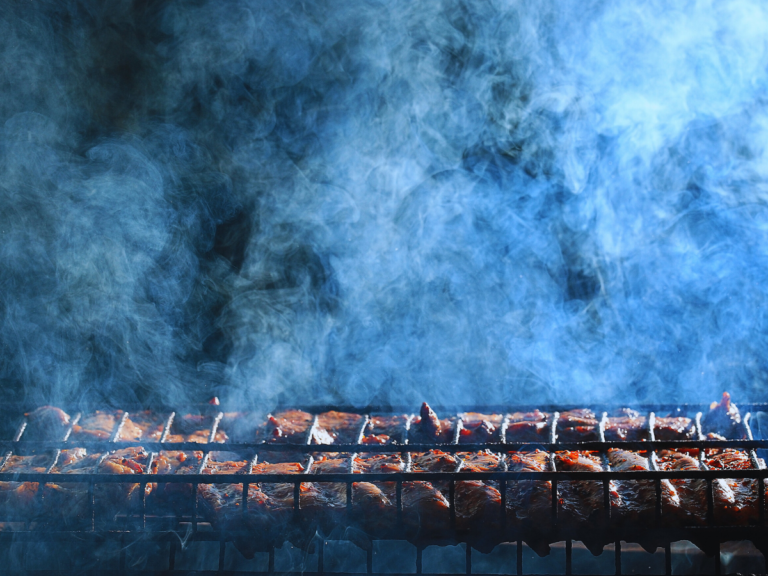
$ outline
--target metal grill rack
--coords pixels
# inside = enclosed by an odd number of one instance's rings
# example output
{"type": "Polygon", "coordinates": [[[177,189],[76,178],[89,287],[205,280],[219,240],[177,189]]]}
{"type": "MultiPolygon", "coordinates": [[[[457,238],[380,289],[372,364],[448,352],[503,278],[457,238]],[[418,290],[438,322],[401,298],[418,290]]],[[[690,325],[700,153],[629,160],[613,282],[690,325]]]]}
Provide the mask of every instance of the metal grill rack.
{"type": "MultiPolygon", "coordinates": [[[[568,407],[513,407],[516,412],[538,408],[551,414],[548,443],[508,442],[506,436],[507,420],[502,424],[500,443],[459,444],[462,421],[458,416],[452,444],[409,444],[405,436],[403,443],[386,445],[362,444],[361,439],[369,417],[363,418],[356,444],[311,444],[312,430],[317,424],[317,415],[304,444],[238,443],[213,443],[223,412],[216,407],[195,408],[189,412],[206,412],[214,417],[208,444],[166,442],[175,413],[170,411],[159,442],[115,442],[129,410],[125,412],[107,442],[68,441],[69,436],[81,413],[75,414],[63,441],[24,441],[25,421],[21,422],[14,439],[0,442],[0,465],[16,452],[53,451],[54,461],[45,473],[0,473],[0,482],[51,482],[82,483],[87,486],[90,520],[74,529],[60,530],[35,526],[26,519],[0,512],[0,522],[22,523],[11,531],[0,531],[0,555],[12,545],[46,542],[64,544],[71,541],[100,543],[113,542],[121,549],[117,568],[77,570],[79,574],[151,574],[180,573],[176,560],[181,544],[178,533],[182,525],[186,530],[185,542],[219,542],[218,570],[193,570],[198,575],[244,574],[225,570],[226,543],[241,538],[258,538],[253,534],[212,529],[199,515],[197,485],[235,483],[243,485],[242,509],[247,511],[246,500],[249,484],[281,483],[294,485],[294,516],[301,516],[301,484],[315,482],[346,484],[346,514],[352,511],[352,484],[360,482],[396,482],[397,521],[402,523],[403,509],[402,494],[403,482],[422,481],[447,483],[451,528],[455,528],[456,516],[454,504],[456,482],[471,480],[497,481],[501,495],[500,520],[505,541],[517,542],[515,565],[503,566],[503,574],[523,574],[523,544],[528,535],[522,530],[511,533],[507,530],[506,503],[506,484],[526,480],[551,481],[553,542],[565,542],[564,574],[573,574],[573,542],[581,539],[579,532],[559,525],[558,482],[587,479],[604,483],[604,514],[610,520],[609,482],[625,480],[653,480],[656,487],[656,526],[612,527],[605,540],[614,542],[616,575],[622,572],[622,542],[637,542],[652,533],[655,541],[664,542],[665,574],[672,574],[672,543],[684,540],[711,544],[705,552],[715,555],[715,573],[720,573],[719,544],[730,541],[752,540],[761,551],[768,550],[768,532],[766,528],[764,484],[768,471],[761,466],[757,451],[768,450],[768,440],[754,439],[750,427],[750,412],[768,412],[768,404],[741,405],[745,440],[708,440],[702,434],[700,416],[705,407],[696,405],[635,407],[646,414],[647,441],[606,441],[604,434],[608,411],[616,406],[592,407],[598,415],[602,412],[597,441],[561,442],[557,439],[558,411],[568,407]],[[252,474],[253,461],[244,474],[202,474],[211,451],[262,453],[281,452],[309,458],[318,453],[399,453],[406,464],[405,471],[390,473],[352,473],[314,474],[310,469],[304,474],[252,474]],[[174,450],[201,451],[205,454],[196,474],[172,475],[50,474],[62,449],[78,447],[103,452],[138,444],[151,453],[174,450]],[[550,469],[542,472],[519,471],[467,472],[418,472],[410,470],[410,454],[437,449],[453,454],[485,450],[500,454],[537,448],[550,453],[550,469]],[[669,528],[662,525],[662,479],[704,480],[707,486],[707,525],[669,528]],[[716,479],[758,479],[759,524],[752,526],[725,526],[714,524],[714,483],[716,479]],[[748,451],[754,470],[708,470],[702,460],[699,471],[663,471],[656,466],[656,452],[665,449],[701,449],[706,448],[732,448],[748,451]],[[555,470],[553,452],[567,450],[594,451],[605,456],[609,448],[643,451],[650,456],[651,471],[616,472],[606,464],[601,472],[579,472],[555,470]],[[105,528],[96,521],[95,486],[116,483],[140,484],[141,504],[138,511],[105,528]],[[192,485],[190,515],[158,520],[147,507],[145,489],[147,484],[178,483],[192,485]],[[695,416],[697,438],[692,440],[659,440],[654,437],[655,412],[695,416]],[[125,548],[133,541],[168,543],[167,565],[137,571],[126,564],[125,548]]],[[[423,550],[430,545],[457,545],[458,538],[416,542],[415,574],[423,573],[423,550]]],[[[394,408],[357,410],[340,407],[314,407],[308,410],[316,414],[333,409],[361,414],[408,413],[394,408]]],[[[324,574],[325,540],[321,534],[316,548],[317,570],[301,572],[308,576],[324,574]]],[[[374,575],[374,553],[370,539],[356,539],[355,544],[366,551],[366,572],[374,575]]],[[[478,407],[454,408],[453,413],[468,411],[503,414],[511,412],[510,407],[478,407]]],[[[30,570],[24,567],[6,573],[49,575],[71,573],[63,569],[30,570]]],[[[267,547],[267,568],[252,574],[275,574],[275,547],[267,547]]],[[[472,544],[465,543],[465,574],[474,574],[472,544]]]]}

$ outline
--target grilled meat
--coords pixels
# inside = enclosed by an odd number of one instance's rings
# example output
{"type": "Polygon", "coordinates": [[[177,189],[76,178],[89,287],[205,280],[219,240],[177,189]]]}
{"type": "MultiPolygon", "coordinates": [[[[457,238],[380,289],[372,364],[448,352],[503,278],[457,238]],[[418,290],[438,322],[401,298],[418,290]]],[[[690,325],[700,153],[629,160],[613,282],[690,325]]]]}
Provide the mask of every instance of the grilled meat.
{"type": "Polygon", "coordinates": [[[121,442],[137,442],[142,440],[150,442],[160,442],[165,426],[169,416],[165,414],[160,414],[148,411],[141,412],[128,414],[124,422],[117,435],[116,441],[121,442]]]}
{"type": "Polygon", "coordinates": [[[317,437],[314,443],[323,444],[329,443],[334,444],[351,444],[360,442],[363,425],[365,424],[364,417],[358,414],[349,413],[334,411],[330,411],[318,415],[318,428],[324,431],[330,438],[330,442],[320,441],[317,437]]]}
{"type": "MultiPolygon", "coordinates": [[[[757,524],[759,518],[758,479],[737,479],[729,478],[715,481],[716,493],[719,484],[720,489],[723,493],[720,498],[715,500],[714,519],[717,524],[743,525],[752,524],[757,524]],[[726,488],[730,493],[726,493],[726,488]]],[[[715,470],[745,470],[754,469],[749,457],[744,451],[727,449],[706,456],[705,461],[708,468],[715,470]]]]}
{"type": "MultiPolygon", "coordinates": [[[[553,528],[552,517],[552,483],[548,480],[512,480],[507,482],[506,510],[508,527],[513,531],[521,529],[529,535],[527,542],[539,555],[543,556],[549,553],[549,544],[546,535],[553,528]]],[[[527,471],[542,472],[550,470],[550,457],[548,453],[538,450],[532,452],[512,452],[507,455],[506,463],[508,471],[527,471]]]]}
{"type": "Polygon", "coordinates": [[[453,439],[455,419],[445,419],[441,420],[425,401],[420,409],[420,415],[413,419],[409,431],[410,443],[436,443],[441,444],[450,443],[453,439]]]}
{"type": "MultiPolygon", "coordinates": [[[[394,534],[397,527],[397,490],[395,482],[359,482],[353,484],[353,509],[355,517],[365,532],[373,536],[383,537],[394,534]]],[[[353,471],[357,473],[391,473],[402,472],[405,468],[405,464],[398,454],[362,454],[354,459],[353,466],[353,471]]]]}
{"type": "MultiPolygon", "coordinates": [[[[248,531],[260,536],[269,528],[270,517],[267,497],[261,490],[258,484],[249,484],[245,509],[243,505],[243,484],[231,483],[198,485],[198,497],[201,515],[210,521],[214,528],[230,531],[248,531]]],[[[244,474],[252,471],[249,460],[233,461],[218,461],[210,460],[202,473],[207,474],[244,474]]],[[[263,539],[259,537],[246,539],[238,538],[233,541],[235,546],[247,559],[252,559],[257,551],[263,550],[269,544],[263,539]]]]}
{"type": "Polygon", "coordinates": [[[696,438],[696,432],[695,423],[691,418],[676,416],[668,416],[662,417],[656,416],[654,426],[654,437],[658,440],[690,440],[696,438]]]}
{"type": "MultiPolygon", "coordinates": [[[[612,523],[620,525],[632,525],[642,522],[649,526],[655,522],[656,510],[656,486],[653,480],[616,481],[616,485],[621,501],[621,506],[618,510],[616,516],[612,516],[612,523]]],[[[646,471],[651,470],[650,463],[647,457],[638,453],[619,449],[609,449],[608,458],[611,469],[618,472],[633,471],[646,471]]],[[[681,501],[676,489],[669,480],[663,479],[661,483],[662,522],[669,524],[672,518],[678,518],[681,513],[681,501]]]]}
{"type": "Polygon", "coordinates": [[[405,415],[400,415],[396,416],[372,416],[365,427],[362,442],[364,444],[403,444],[406,434],[406,427],[409,421],[409,417],[405,415]]]}
{"type": "Polygon", "coordinates": [[[742,421],[740,413],[736,405],[732,402],[728,392],[724,392],[721,401],[712,403],[709,411],[701,418],[702,433],[721,438],[735,439],[746,438],[746,430],[742,425],[742,421]]]}
{"type": "Polygon", "coordinates": [[[507,442],[536,442],[545,443],[549,442],[551,414],[536,410],[527,413],[519,412],[513,413],[508,415],[508,423],[506,433],[506,438],[507,442]]]}
{"type": "MultiPolygon", "coordinates": [[[[54,483],[46,483],[43,488],[43,500],[50,520],[69,526],[76,526],[85,521],[90,520],[90,505],[88,497],[88,485],[84,483],[69,483],[58,481],[54,483]]],[[[87,474],[96,472],[99,463],[106,455],[102,453],[89,454],[86,449],[80,448],[62,450],[55,466],[51,470],[51,474],[87,474]]],[[[94,506],[105,506],[109,504],[101,500],[96,501],[96,488],[94,488],[94,506]]]]}
{"type": "MultiPolygon", "coordinates": [[[[593,553],[599,553],[605,543],[594,539],[589,532],[590,527],[605,527],[607,518],[604,502],[604,492],[603,483],[599,481],[563,481],[558,484],[559,503],[559,515],[558,520],[565,526],[573,529],[577,528],[585,532],[584,543],[593,553]]],[[[571,451],[556,453],[555,458],[556,466],[558,470],[595,472],[604,470],[600,458],[593,453],[571,451]]],[[[611,516],[619,513],[619,508],[622,504],[621,499],[617,491],[615,482],[611,481],[609,485],[609,498],[611,509],[611,516]]]]}
{"type": "MultiPolygon", "coordinates": [[[[702,480],[673,479],[669,481],[677,491],[681,502],[680,517],[683,524],[701,525],[705,523],[707,511],[706,481],[702,480]]],[[[657,464],[661,470],[699,470],[700,466],[695,457],[685,453],[674,451],[663,451],[659,456],[657,464]]]]}
{"type": "MultiPolygon", "coordinates": [[[[208,443],[213,428],[216,424],[215,417],[210,415],[186,414],[181,416],[177,416],[173,419],[169,433],[164,441],[171,443],[189,442],[200,443],[208,443]]],[[[214,438],[211,439],[212,442],[221,443],[226,442],[228,438],[224,432],[217,429],[214,438]]]]}
{"type": "MultiPolygon", "coordinates": [[[[39,502],[37,498],[39,485],[33,482],[12,482],[2,481],[0,485],[0,512],[3,517],[18,517],[23,520],[35,519],[39,513],[39,502]]],[[[35,455],[11,455],[7,457],[0,468],[1,473],[45,473],[53,463],[54,457],[50,454],[39,454],[35,455]]]]}
{"type": "Polygon", "coordinates": [[[92,413],[83,415],[73,427],[69,440],[74,442],[79,441],[90,441],[109,440],[122,417],[124,413],[120,410],[114,411],[96,411],[92,413]]]}
{"type": "Polygon", "coordinates": [[[313,415],[299,410],[286,410],[267,417],[265,424],[257,430],[257,441],[263,441],[271,443],[300,444],[306,444],[310,442],[318,444],[330,444],[330,439],[326,434],[319,437],[316,429],[313,425],[315,419],[313,415]]]}
{"type": "Polygon", "coordinates": [[[496,414],[492,415],[488,415],[477,413],[464,413],[459,415],[462,421],[462,427],[459,433],[459,442],[464,444],[469,443],[497,443],[502,441],[501,435],[503,420],[502,415],[496,414]]]}
{"type": "Polygon", "coordinates": [[[604,435],[606,441],[642,441],[648,439],[647,418],[634,410],[628,409],[622,409],[609,417],[606,423],[604,435]]]}
{"type": "Polygon", "coordinates": [[[65,412],[58,408],[50,406],[43,406],[25,415],[27,418],[27,426],[22,436],[22,440],[63,440],[68,432],[70,427],[71,421],[70,416],[65,412]]]}
{"type": "Polygon", "coordinates": [[[557,430],[558,440],[567,442],[595,441],[599,439],[598,430],[598,422],[593,411],[586,409],[576,409],[561,413],[558,420],[557,430]]]}
{"type": "MultiPolygon", "coordinates": [[[[497,543],[503,539],[501,517],[505,512],[502,508],[498,482],[485,482],[480,480],[456,481],[454,498],[457,530],[461,538],[472,542],[474,547],[484,552],[490,552],[497,543]]],[[[482,472],[505,471],[505,465],[500,455],[489,451],[483,451],[472,453],[461,453],[457,456],[463,460],[459,472],[482,472]]]]}
{"type": "MultiPolygon", "coordinates": [[[[448,492],[448,482],[433,482],[415,481],[413,482],[404,482],[402,487],[403,519],[407,536],[412,539],[445,537],[450,531],[450,511],[449,502],[446,496],[448,492]]],[[[412,464],[411,469],[415,472],[454,472],[458,467],[459,462],[453,455],[437,450],[433,450],[426,453],[417,453],[412,455],[412,464]]]]}

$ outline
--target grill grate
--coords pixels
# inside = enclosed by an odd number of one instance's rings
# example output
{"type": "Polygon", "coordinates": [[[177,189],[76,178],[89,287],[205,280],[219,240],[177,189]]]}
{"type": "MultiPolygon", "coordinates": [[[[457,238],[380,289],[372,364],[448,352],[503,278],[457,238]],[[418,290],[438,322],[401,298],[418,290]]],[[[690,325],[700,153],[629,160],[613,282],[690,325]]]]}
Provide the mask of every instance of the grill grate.
{"type": "MultiPolygon", "coordinates": [[[[12,544],[86,542],[119,544],[121,548],[118,570],[76,570],[81,574],[160,574],[175,570],[180,541],[178,534],[186,530],[184,546],[191,542],[219,542],[218,570],[194,570],[194,574],[243,574],[225,570],[227,549],[226,543],[255,535],[239,531],[214,530],[198,515],[198,484],[239,484],[243,486],[242,509],[245,513],[249,484],[293,484],[294,515],[301,515],[301,485],[312,482],[345,483],[347,520],[352,512],[352,483],[365,482],[396,483],[397,521],[403,525],[403,481],[447,482],[451,528],[456,528],[455,500],[456,482],[474,480],[499,482],[501,498],[500,519],[502,530],[507,534],[506,485],[525,480],[551,480],[554,541],[564,541],[564,574],[573,574],[573,541],[580,540],[580,532],[559,524],[558,485],[562,481],[591,480],[602,482],[605,514],[610,519],[610,482],[626,480],[654,480],[656,496],[656,526],[613,527],[605,540],[614,542],[616,575],[622,572],[622,542],[638,541],[652,532],[655,541],[663,542],[665,574],[672,574],[672,543],[683,540],[710,543],[706,551],[716,556],[715,571],[720,574],[719,548],[723,542],[751,540],[763,551],[768,543],[765,522],[765,482],[757,481],[759,522],[752,526],[726,526],[714,524],[714,482],[723,479],[767,479],[768,473],[760,463],[757,451],[768,449],[768,440],[754,439],[750,425],[750,412],[768,411],[768,404],[741,405],[747,413],[742,422],[745,440],[705,439],[701,425],[702,406],[661,406],[645,409],[647,441],[605,441],[608,407],[604,407],[598,428],[598,440],[565,443],[557,439],[558,408],[544,407],[552,416],[548,442],[508,442],[506,437],[507,421],[502,422],[500,443],[459,444],[462,419],[457,416],[452,444],[408,444],[376,445],[363,444],[362,438],[371,413],[396,413],[401,411],[372,408],[362,411],[339,407],[313,408],[315,414],[331,409],[364,414],[355,444],[311,444],[317,421],[316,415],[303,444],[213,442],[224,413],[219,409],[203,409],[213,420],[207,444],[188,442],[166,442],[177,412],[170,411],[159,442],[122,442],[120,446],[142,445],[150,454],[150,461],[157,451],[196,451],[204,454],[195,474],[162,474],[121,475],[97,473],[77,474],[50,474],[63,449],[78,447],[92,452],[114,450],[121,429],[130,411],[125,411],[106,441],[73,441],[69,438],[82,413],[76,412],[62,441],[24,440],[27,422],[23,420],[12,440],[0,441],[0,468],[15,452],[52,451],[54,460],[45,473],[0,473],[0,482],[62,482],[88,485],[88,523],[71,530],[38,529],[27,523],[22,530],[0,531],[0,550],[12,544]],[[387,473],[312,473],[310,465],[304,474],[253,474],[254,456],[244,473],[211,475],[202,473],[212,452],[288,453],[309,458],[318,453],[399,453],[406,464],[404,471],[387,473]],[[436,449],[452,454],[489,450],[500,454],[537,448],[551,453],[549,471],[436,472],[411,471],[411,454],[436,449]],[[707,488],[707,524],[702,526],[672,527],[662,526],[662,479],[704,480],[707,488]],[[748,451],[754,470],[708,470],[701,457],[699,470],[660,470],[656,453],[665,449],[681,450],[731,448],[748,451]],[[121,519],[123,523],[107,530],[96,526],[95,485],[114,484],[140,484],[140,510],[121,519]],[[192,485],[190,515],[175,515],[171,529],[166,518],[160,524],[147,508],[145,488],[148,483],[192,485]],[[160,570],[133,570],[126,567],[125,547],[138,540],[168,544],[167,568],[160,570]],[[654,434],[655,411],[696,414],[696,440],[658,440],[654,434]],[[605,466],[601,472],[555,470],[553,452],[567,450],[592,451],[602,455],[605,466]],[[609,447],[647,452],[651,470],[615,472],[606,464],[609,447]]],[[[523,574],[523,545],[527,535],[521,528],[507,540],[517,543],[515,566],[504,566],[504,573],[523,574]]],[[[423,551],[430,545],[455,545],[458,539],[421,540],[416,547],[415,574],[424,573],[423,551]]],[[[316,572],[301,570],[304,575],[324,574],[326,538],[318,537],[316,572]]],[[[374,574],[373,547],[369,538],[355,541],[366,553],[366,573],[374,574]]],[[[267,568],[255,574],[275,573],[275,547],[268,547],[267,568]]],[[[63,574],[69,572],[51,568],[30,571],[25,568],[6,573],[63,574]]],[[[465,544],[465,574],[472,574],[472,545],[465,544]]],[[[504,413],[510,410],[494,406],[469,409],[486,413],[504,413]]],[[[6,516],[0,522],[26,522],[25,518],[6,516]]]]}

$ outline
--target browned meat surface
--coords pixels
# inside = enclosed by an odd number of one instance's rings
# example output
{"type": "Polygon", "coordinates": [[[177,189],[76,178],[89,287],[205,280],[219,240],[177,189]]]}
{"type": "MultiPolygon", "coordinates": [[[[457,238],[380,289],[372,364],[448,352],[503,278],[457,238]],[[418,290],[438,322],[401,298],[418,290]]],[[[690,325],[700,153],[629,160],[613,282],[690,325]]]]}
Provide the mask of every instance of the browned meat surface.
{"type": "Polygon", "coordinates": [[[459,415],[462,420],[462,428],[459,435],[459,443],[497,443],[501,441],[501,428],[503,421],[503,416],[499,414],[489,415],[477,413],[464,413],[459,415]]]}
{"type": "Polygon", "coordinates": [[[732,402],[728,392],[724,392],[721,401],[712,403],[708,412],[704,414],[701,420],[702,432],[709,435],[713,434],[720,438],[733,439],[746,438],[746,431],[742,424],[740,413],[736,405],[732,402]]]}
{"type": "Polygon", "coordinates": [[[96,411],[82,416],[76,425],[74,425],[69,440],[72,441],[90,441],[109,440],[123,415],[123,411],[117,410],[115,411],[96,411]]]}
{"type": "Polygon", "coordinates": [[[604,431],[606,441],[643,441],[648,439],[647,418],[634,410],[628,409],[623,409],[608,417],[604,431]]]}
{"type": "MultiPolygon", "coordinates": [[[[612,523],[619,525],[632,525],[640,522],[650,527],[654,525],[656,517],[656,486],[653,480],[629,480],[615,482],[621,501],[621,505],[614,517],[612,514],[612,523]]],[[[621,472],[636,471],[647,471],[651,469],[648,458],[644,455],[634,452],[611,448],[608,452],[609,463],[613,471],[621,472]]],[[[667,480],[661,480],[662,522],[666,524],[674,523],[674,520],[680,517],[682,503],[675,487],[667,480]]]]}
{"type": "MultiPolygon", "coordinates": [[[[374,483],[360,482],[353,484],[353,508],[357,521],[368,534],[381,537],[392,534],[397,527],[397,499],[395,482],[378,482],[374,483]]],[[[357,473],[394,473],[403,471],[405,467],[401,457],[396,454],[362,454],[354,460],[353,471],[357,473]]]]}
{"type": "MultiPolygon", "coordinates": [[[[257,552],[269,544],[260,537],[268,532],[270,519],[268,499],[257,484],[249,484],[245,512],[243,508],[243,484],[224,483],[226,484],[199,484],[198,489],[198,498],[201,515],[210,521],[214,528],[231,531],[250,531],[256,536],[251,539],[236,539],[233,544],[246,558],[251,559],[257,552]]],[[[215,461],[209,460],[203,474],[244,474],[250,470],[250,461],[215,461]]]]}
{"type": "MultiPolygon", "coordinates": [[[[30,482],[0,482],[0,513],[4,516],[17,516],[21,519],[31,519],[37,516],[40,511],[37,498],[39,484],[30,482]]],[[[12,455],[6,460],[0,469],[1,473],[45,473],[53,462],[53,456],[48,454],[26,456],[12,455]]]]}
{"type": "Polygon", "coordinates": [[[557,429],[557,435],[559,440],[568,442],[591,441],[599,440],[598,431],[598,422],[593,411],[586,409],[577,409],[561,413],[558,420],[557,429]]]}
{"type": "MultiPolygon", "coordinates": [[[[550,480],[521,480],[507,482],[507,490],[506,509],[508,529],[523,529],[529,536],[527,542],[538,554],[543,556],[549,553],[549,546],[545,535],[552,527],[552,486],[550,480]]],[[[506,462],[508,471],[533,471],[542,472],[550,470],[549,454],[539,450],[532,452],[516,452],[507,454],[506,462]]]]}
{"type": "Polygon", "coordinates": [[[508,424],[506,432],[506,436],[507,442],[539,442],[544,443],[549,442],[551,414],[536,410],[527,413],[519,412],[513,413],[508,415],[508,424]]]}
{"type": "MultiPolygon", "coordinates": [[[[88,483],[69,483],[58,481],[54,483],[46,483],[43,488],[43,501],[49,520],[69,526],[78,524],[89,519],[88,483]]],[[[89,454],[84,448],[77,448],[62,451],[56,464],[51,470],[51,474],[89,474],[95,472],[99,462],[103,458],[104,453],[95,453],[89,454]]],[[[108,507],[111,503],[95,500],[96,492],[94,488],[94,505],[98,514],[98,507],[108,507]]]]}
{"type": "MultiPolygon", "coordinates": [[[[697,525],[704,524],[706,520],[707,507],[706,482],[701,480],[671,479],[671,483],[677,491],[681,502],[681,520],[684,525],[697,525]]],[[[659,456],[658,465],[661,470],[699,470],[700,467],[695,457],[681,452],[673,451],[663,451],[659,456]]],[[[717,499],[717,489],[715,495],[717,499]]]]}
{"type": "MultiPolygon", "coordinates": [[[[462,538],[472,541],[475,547],[488,553],[501,539],[501,517],[502,513],[501,496],[497,482],[485,482],[480,480],[456,481],[455,492],[456,527],[462,538]]],[[[505,467],[500,455],[487,451],[471,453],[461,453],[457,456],[464,461],[459,472],[484,472],[503,471],[505,467]]]]}
{"type": "Polygon", "coordinates": [[[358,414],[349,413],[334,411],[330,411],[318,415],[318,427],[327,433],[331,440],[330,442],[320,442],[316,437],[314,443],[324,444],[328,443],[341,444],[352,444],[360,441],[364,421],[364,417],[358,414]]]}
{"type": "MultiPolygon", "coordinates": [[[[271,443],[308,444],[310,432],[314,421],[314,415],[298,410],[287,410],[268,416],[264,427],[257,430],[257,440],[271,443]]],[[[313,442],[324,444],[329,442],[313,442]]]]}
{"type": "Polygon", "coordinates": [[[694,439],[696,435],[695,423],[692,419],[685,417],[676,417],[670,416],[662,417],[656,416],[654,427],[654,435],[657,440],[687,440],[694,439]]]}
{"type": "Polygon", "coordinates": [[[129,414],[118,434],[117,441],[124,442],[135,442],[139,441],[160,442],[168,415],[147,411],[129,414]]]}
{"type": "MultiPolygon", "coordinates": [[[[559,504],[559,520],[564,526],[585,531],[584,544],[591,550],[601,550],[604,543],[592,539],[589,535],[590,527],[604,527],[607,519],[604,504],[603,481],[563,481],[558,484],[559,504]]],[[[557,469],[567,471],[600,471],[604,469],[598,455],[587,452],[570,451],[557,453],[555,459],[557,469]]],[[[621,500],[616,488],[615,482],[611,481],[609,485],[609,496],[612,516],[619,514],[621,500]]]]}
{"type": "Polygon", "coordinates": [[[400,444],[404,442],[406,433],[406,424],[408,423],[409,417],[405,415],[389,416],[379,416],[373,415],[366,425],[362,441],[365,444],[400,444]]]}
{"type": "MultiPolygon", "coordinates": [[[[437,538],[446,536],[450,529],[450,511],[448,498],[448,482],[404,482],[402,492],[403,516],[406,532],[409,538],[437,538]]],[[[433,450],[426,453],[416,453],[412,455],[412,472],[452,472],[457,469],[459,462],[453,455],[437,450],[433,450]]]]}
{"type": "Polygon", "coordinates": [[[455,421],[454,419],[445,419],[441,420],[425,401],[422,405],[419,416],[415,417],[412,422],[409,431],[410,443],[451,443],[453,440],[455,421]]]}
{"type": "MultiPolygon", "coordinates": [[[[730,478],[720,480],[721,498],[715,500],[714,515],[717,524],[740,525],[757,524],[759,517],[758,484],[759,480],[753,479],[737,479],[730,478]]],[[[712,470],[748,470],[753,469],[749,456],[744,451],[727,449],[705,458],[706,465],[712,470]]]]}
{"type": "MultiPolygon", "coordinates": [[[[301,495],[302,521],[309,527],[319,526],[323,533],[330,534],[333,527],[340,524],[345,520],[346,504],[346,484],[342,483],[322,482],[316,482],[307,485],[301,495]]],[[[349,473],[353,470],[349,455],[330,454],[316,456],[309,471],[314,474],[349,473]]]]}
{"type": "MultiPolygon", "coordinates": [[[[135,512],[141,502],[141,487],[139,483],[132,484],[120,483],[96,484],[94,491],[94,500],[99,503],[99,509],[107,512],[110,517],[117,513],[135,512]]],[[[149,458],[149,454],[141,447],[131,447],[117,450],[112,452],[104,459],[100,461],[96,471],[100,474],[118,474],[141,475],[146,474],[149,458]]],[[[153,485],[149,483],[145,487],[144,494],[149,495],[153,490],[153,485]]]]}
{"type": "Polygon", "coordinates": [[[253,443],[259,440],[257,437],[260,429],[263,440],[263,432],[267,425],[266,417],[263,413],[261,414],[249,412],[230,412],[224,414],[220,423],[218,429],[223,432],[230,441],[236,443],[253,443]]]}
{"type": "MultiPolygon", "coordinates": [[[[151,474],[196,474],[200,468],[204,454],[200,451],[162,451],[154,457],[151,466],[151,474]]],[[[158,483],[152,495],[152,505],[166,511],[170,509],[186,515],[190,514],[192,510],[192,485],[180,483],[158,483]]]]}
{"type": "MultiPolygon", "coordinates": [[[[183,442],[208,443],[213,425],[215,421],[215,417],[211,415],[187,414],[181,416],[177,414],[173,421],[168,435],[165,441],[170,443],[183,442]]],[[[221,430],[217,430],[213,442],[221,443],[226,442],[227,438],[226,434],[221,430]]]]}
{"type": "Polygon", "coordinates": [[[50,406],[43,406],[25,415],[27,418],[27,426],[22,436],[22,440],[63,440],[69,428],[71,423],[70,416],[62,410],[58,408],[50,406]]]}

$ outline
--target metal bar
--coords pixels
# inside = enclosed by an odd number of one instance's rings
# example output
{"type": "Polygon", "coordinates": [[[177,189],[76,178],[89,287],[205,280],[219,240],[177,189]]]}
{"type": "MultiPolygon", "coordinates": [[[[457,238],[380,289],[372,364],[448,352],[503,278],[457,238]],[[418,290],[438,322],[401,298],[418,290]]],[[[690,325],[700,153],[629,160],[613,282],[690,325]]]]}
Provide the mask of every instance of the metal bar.
{"type": "Polygon", "coordinates": [[[667,543],[665,546],[665,575],[671,576],[672,572],[672,560],[671,543],[667,543]]]}
{"type": "Polygon", "coordinates": [[[221,411],[216,414],[212,423],[211,428],[208,439],[208,444],[215,443],[215,437],[217,433],[219,425],[224,415],[221,411]]]}
{"type": "Polygon", "coordinates": [[[113,431],[110,437],[109,442],[113,443],[117,442],[121,432],[126,422],[129,413],[127,411],[123,411],[121,418],[117,422],[113,431]]]}
{"type": "Polygon", "coordinates": [[[553,525],[557,525],[558,515],[558,501],[557,478],[551,480],[551,504],[552,508],[551,512],[553,525]]]}
{"type": "Polygon", "coordinates": [[[416,574],[422,574],[423,570],[423,556],[422,558],[423,549],[421,546],[417,546],[416,551],[416,574]]]}
{"type": "Polygon", "coordinates": [[[450,479],[449,486],[449,510],[450,526],[451,530],[456,530],[456,521],[455,498],[455,481],[450,479]]]}
{"type": "Polygon", "coordinates": [[[566,540],[565,555],[565,575],[572,575],[572,542],[571,538],[566,540]]]}
{"type": "Polygon", "coordinates": [[[324,539],[320,539],[318,551],[318,572],[322,575],[324,572],[324,553],[325,541],[324,539]]]}
{"type": "Polygon", "coordinates": [[[715,574],[717,575],[721,574],[722,568],[721,562],[720,543],[717,543],[716,547],[715,560],[715,574]]]}
{"type": "Polygon", "coordinates": [[[169,550],[169,558],[168,569],[171,571],[175,570],[175,561],[177,542],[174,538],[170,543],[169,550]]]}
{"type": "Polygon", "coordinates": [[[614,553],[615,557],[614,559],[615,567],[615,574],[620,576],[622,572],[621,549],[621,541],[616,539],[615,544],[615,549],[614,553]]]}
{"type": "Polygon", "coordinates": [[[523,575],[523,543],[522,539],[518,539],[516,549],[516,572],[518,576],[523,575]]]}
{"type": "Polygon", "coordinates": [[[465,573],[469,575],[472,573],[472,550],[471,546],[467,542],[465,549],[465,573]]]}
{"type": "Polygon", "coordinates": [[[224,540],[221,540],[219,548],[219,554],[218,569],[221,573],[224,569],[225,563],[226,543],[224,540]]]}
{"type": "Polygon", "coordinates": [[[370,544],[366,550],[366,571],[369,575],[373,573],[373,546],[370,544]]]}
{"type": "Polygon", "coordinates": [[[396,485],[396,495],[397,517],[397,524],[400,529],[403,525],[403,516],[402,493],[402,480],[397,480],[396,485]]]}

